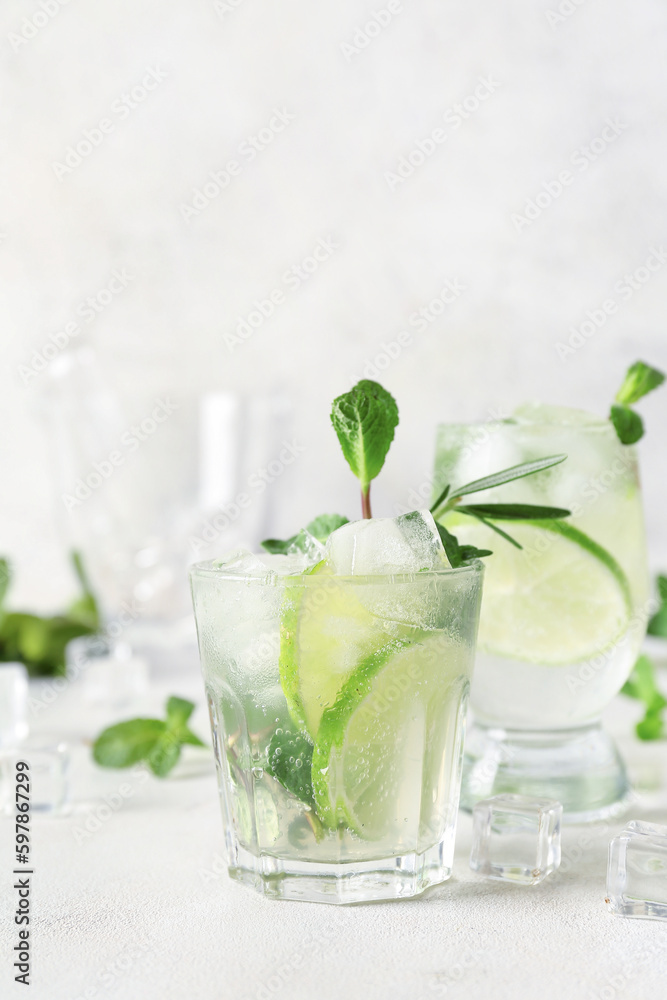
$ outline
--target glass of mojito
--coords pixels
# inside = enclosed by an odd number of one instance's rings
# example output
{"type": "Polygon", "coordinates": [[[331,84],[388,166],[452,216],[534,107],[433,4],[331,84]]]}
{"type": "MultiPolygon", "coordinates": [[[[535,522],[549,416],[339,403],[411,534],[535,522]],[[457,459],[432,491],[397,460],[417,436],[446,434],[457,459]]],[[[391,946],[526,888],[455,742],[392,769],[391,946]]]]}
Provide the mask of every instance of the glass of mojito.
{"type": "Polygon", "coordinates": [[[343,903],[413,896],[450,877],[460,786],[465,709],[474,656],[483,570],[479,559],[451,569],[430,512],[416,511],[396,519],[374,518],[340,525],[324,541],[303,530],[280,550],[256,556],[244,551],[191,567],[191,583],[203,672],[212,726],[230,876],[272,897],[343,903]]]}
{"type": "Polygon", "coordinates": [[[629,788],[624,768],[614,744],[600,726],[601,713],[629,676],[643,638],[649,605],[646,544],[635,447],[620,442],[612,422],[577,410],[534,404],[519,408],[510,419],[486,423],[442,425],[438,428],[434,486],[436,495],[444,483],[468,483],[507,467],[545,455],[564,452],[568,459],[548,469],[486,491],[484,501],[515,505],[544,503],[545,498],[572,511],[565,520],[508,521],[483,519],[483,505],[475,518],[453,507],[442,521],[460,540],[494,551],[487,562],[476,668],[471,700],[475,721],[467,737],[462,799],[467,808],[480,798],[507,791],[559,799],[570,822],[602,818],[624,798],[629,788]],[[521,548],[499,533],[505,531],[521,548]]]}

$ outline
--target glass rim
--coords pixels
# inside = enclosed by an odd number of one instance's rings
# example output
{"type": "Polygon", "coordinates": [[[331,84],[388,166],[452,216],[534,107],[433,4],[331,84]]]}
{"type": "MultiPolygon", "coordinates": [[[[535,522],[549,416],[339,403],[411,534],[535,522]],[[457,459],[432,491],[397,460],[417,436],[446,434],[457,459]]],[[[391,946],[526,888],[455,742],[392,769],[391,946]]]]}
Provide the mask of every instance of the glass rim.
{"type": "MultiPolygon", "coordinates": [[[[587,423],[571,423],[555,420],[521,420],[510,417],[502,419],[469,421],[441,421],[436,424],[436,435],[443,429],[450,428],[464,428],[469,429],[507,427],[526,429],[536,428],[538,429],[547,428],[551,430],[555,429],[580,434],[599,434],[616,436],[616,431],[611,421],[604,421],[587,423]]],[[[632,448],[632,445],[624,445],[624,447],[632,448]]]]}
{"type": "Polygon", "coordinates": [[[321,585],[326,579],[345,584],[374,584],[387,583],[398,584],[423,583],[428,580],[447,579],[458,576],[481,576],[484,570],[484,564],[481,559],[476,558],[462,566],[423,571],[416,573],[399,573],[352,575],[299,573],[282,575],[268,571],[264,575],[236,573],[232,571],[225,572],[225,567],[213,565],[220,560],[213,559],[191,564],[188,568],[189,579],[215,579],[236,582],[255,582],[276,587],[281,581],[298,581],[310,585],[321,585]]]}

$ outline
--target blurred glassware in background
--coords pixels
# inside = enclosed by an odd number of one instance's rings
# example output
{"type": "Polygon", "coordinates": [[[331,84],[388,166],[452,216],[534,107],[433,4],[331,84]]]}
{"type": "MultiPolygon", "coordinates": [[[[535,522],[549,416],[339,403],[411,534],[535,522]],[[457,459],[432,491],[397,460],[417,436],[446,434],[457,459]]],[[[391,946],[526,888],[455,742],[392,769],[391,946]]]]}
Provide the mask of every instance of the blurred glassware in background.
{"type": "Polygon", "coordinates": [[[26,668],[22,663],[14,662],[0,663],[0,748],[10,747],[26,737],[28,733],[27,713],[28,701],[28,674],[26,668]]]}
{"type": "Polygon", "coordinates": [[[90,704],[101,704],[112,707],[121,708],[142,697],[149,690],[149,665],[144,657],[134,655],[128,642],[118,641],[111,647],[99,636],[85,636],[74,640],[67,645],[67,676],[74,681],[81,678],[84,701],[90,704]]]}
{"type": "Polygon", "coordinates": [[[29,765],[29,783],[30,811],[57,815],[65,811],[69,797],[68,773],[69,767],[69,752],[67,744],[56,736],[43,734],[39,736],[30,736],[13,748],[0,752],[0,811],[11,816],[15,810],[15,778],[17,761],[26,761],[29,765]]]}
{"type": "Polygon", "coordinates": [[[288,432],[290,408],[283,396],[244,397],[224,390],[197,396],[170,393],[122,395],[112,387],[91,344],[82,344],[62,354],[51,364],[44,392],[43,411],[52,443],[57,485],[55,501],[69,545],[82,553],[111,644],[121,638],[135,645],[172,647],[194,640],[186,570],[189,564],[241,544],[253,549],[270,531],[266,484],[261,474],[277,455],[288,432]]]}

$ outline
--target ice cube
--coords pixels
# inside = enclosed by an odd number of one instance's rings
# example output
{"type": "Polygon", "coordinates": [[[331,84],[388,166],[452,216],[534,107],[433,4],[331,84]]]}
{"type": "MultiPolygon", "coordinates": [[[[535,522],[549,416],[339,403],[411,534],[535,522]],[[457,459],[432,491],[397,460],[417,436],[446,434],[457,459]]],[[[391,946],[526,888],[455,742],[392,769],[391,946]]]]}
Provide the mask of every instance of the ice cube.
{"type": "Polygon", "coordinates": [[[317,541],[313,539],[314,544],[320,547],[316,550],[309,545],[307,552],[293,546],[286,554],[274,554],[266,552],[253,553],[246,549],[238,549],[226,556],[213,562],[213,566],[227,571],[231,574],[254,579],[259,578],[268,580],[272,575],[279,576],[295,575],[304,572],[323,558],[323,549],[317,541]]]}
{"type": "Polygon", "coordinates": [[[23,664],[18,662],[0,663],[0,747],[13,745],[28,734],[28,725],[27,720],[29,691],[27,670],[23,664]]]}
{"type": "Polygon", "coordinates": [[[620,835],[610,842],[607,881],[607,904],[612,913],[623,916],[656,918],[667,920],[667,826],[639,821],[630,821],[620,835]]]}
{"type": "Polygon", "coordinates": [[[538,884],[559,867],[561,858],[560,831],[563,805],[553,800],[533,798],[511,794],[503,794],[478,802],[473,808],[473,840],[470,858],[470,868],[491,879],[529,884],[538,884]]]}
{"type": "Polygon", "coordinates": [[[362,520],[344,525],[331,534],[327,542],[327,558],[332,571],[339,575],[367,575],[412,574],[425,570],[449,567],[449,563],[433,518],[428,510],[417,510],[395,518],[375,518],[362,520]]]}
{"type": "Polygon", "coordinates": [[[306,565],[312,566],[321,561],[326,557],[326,548],[317,538],[305,529],[302,529],[297,535],[295,540],[287,550],[288,555],[306,556],[306,565]]]}

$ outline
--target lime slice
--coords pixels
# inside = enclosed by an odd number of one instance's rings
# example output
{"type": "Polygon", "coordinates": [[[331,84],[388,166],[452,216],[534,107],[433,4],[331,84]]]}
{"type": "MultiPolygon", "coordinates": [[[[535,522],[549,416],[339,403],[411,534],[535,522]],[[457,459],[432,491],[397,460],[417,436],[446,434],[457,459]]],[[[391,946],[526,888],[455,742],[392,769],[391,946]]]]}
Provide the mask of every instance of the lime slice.
{"type": "Polygon", "coordinates": [[[625,573],[610,553],[586,534],[567,522],[557,520],[502,523],[523,547],[523,551],[502,540],[489,528],[471,518],[456,514],[446,522],[460,541],[491,549],[494,554],[485,561],[485,577],[478,644],[484,651],[513,659],[555,666],[583,661],[607,648],[626,630],[632,609],[630,586],[625,573]]]}
{"type": "Polygon", "coordinates": [[[324,713],[313,753],[312,780],[317,813],[331,829],[343,823],[364,839],[379,841],[387,837],[395,844],[415,835],[409,824],[419,820],[423,803],[433,811],[433,796],[443,764],[442,752],[429,755],[429,749],[443,733],[455,734],[456,724],[448,725],[447,705],[453,706],[455,715],[461,704],[461,691],[451,691],[456,680],[465,685],[468,658],[464,645],[443,633],[421,633],[411,638],[395,638],[363,660],[341,690],[334,705],[324,713]]]}
{"type": "Polygon", "coordinates": [[[388,641],[388,636],[382,629],[382,621],[357,600],[354,587],[340,582],[321,563],[316,567],[311,576],[318,576],[315,584],[296,579],[287,581],[281,626],[281,644],[279,662],[281,685],[293,720],[299,728],[315,739],[323,713],[334,704],[341,688],[362,661],[388,641]]]}

